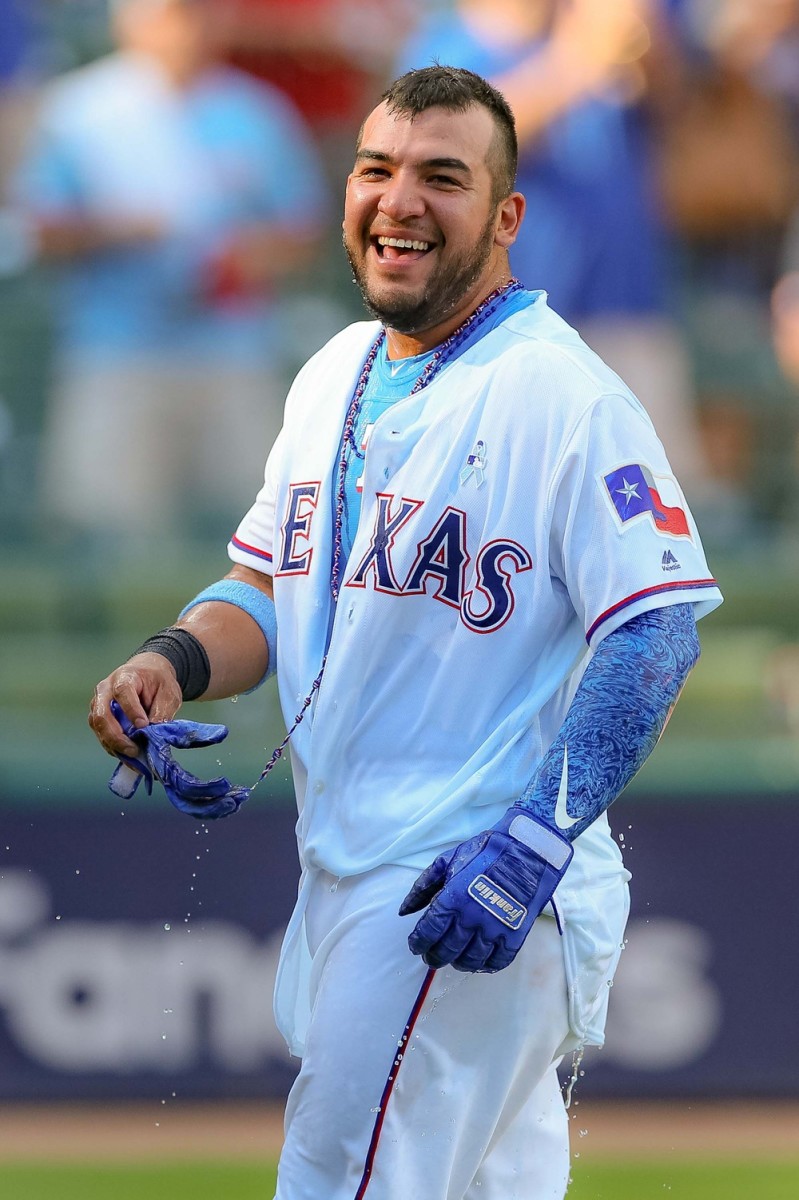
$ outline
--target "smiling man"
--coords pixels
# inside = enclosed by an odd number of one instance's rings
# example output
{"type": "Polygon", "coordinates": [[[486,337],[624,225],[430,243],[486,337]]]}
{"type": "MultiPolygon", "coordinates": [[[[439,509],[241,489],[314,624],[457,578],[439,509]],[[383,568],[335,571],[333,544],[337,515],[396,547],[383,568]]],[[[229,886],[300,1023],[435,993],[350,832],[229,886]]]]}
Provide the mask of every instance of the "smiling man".
{"type": "Polygon", "coordinates": [[[389,355],[401,358],[435,346],[465,318],[493,286],[510,279],[506,251],[515,238],[524,209],[523,196],[513,191],[513,144],[490,110],[481,106],[458,113],[437,107],[421,111],[411,122],[385,100],[367,120],[361,132],[354,170],[348,182],[343,239],[356,281],[369,308],[388,328],[389,355]],[[408,340],[394,341],[401,334],[408,340]]]}
{"type": "Polygon", "coordinates": [[[172,719],[183,698],[218,698],[253,688],[275,669],[292,746],[303,882],[282,951],[275,996],[277,1022],[302,1065],[289,1099],[276,1200],[547,1200],[564,1196],[569,1171],[568,1128],[555,1070],[564,1053],[602,1041],[608,993],[624,936],[628,879],[605,812],[652,751],[698,653],[695,619],[720,603],[695,526],[650,420],[629,390],[548,307],[544,292],[526,290],[510,273],[508,255],[523,216],[524,199],[513,187],[517,146],[512,115],[501,95],[470,71],[433,66],[399,78],[364,124],[346,194],[343,243],[373,322],[357,323],[334,338],[301,370],[288,399],[284,428],[268,460],[263,488],[230,543],[231,573],[193,599],[172,627],[157,634],[97,687],[89,719],[104,747],[162,778],[172,803],[196,816],[217,816],[239,807],[242,789],[203,800],[201,786],[164,758],[164,745],[188,745],[198,732],[172,719]]]}

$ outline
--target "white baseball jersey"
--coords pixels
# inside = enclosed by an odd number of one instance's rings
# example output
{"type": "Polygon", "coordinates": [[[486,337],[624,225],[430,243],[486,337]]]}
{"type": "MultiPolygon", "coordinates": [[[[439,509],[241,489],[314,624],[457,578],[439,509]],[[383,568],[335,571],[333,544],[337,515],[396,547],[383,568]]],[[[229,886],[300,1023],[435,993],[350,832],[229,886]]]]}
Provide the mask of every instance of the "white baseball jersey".
{"type": "MultiPolygon", "coordinates": [[[[330,592],[335,480],[342,424],[377,324],[358,322],[333,339],[302,369],[288,397],[284,427],[267,462],[264,486],[228,548],[232,560],[273,575],[278,625],[278,678],[284,717],[292,721],[328,653],[318,698],[292,739],[301,860],[308,879],[321,870],[334,877],[356,876],[388,863],[423,870],[436,854],[493,824],[524,791],[563,720],[592,646],[635,614],[664,605],[691,602],[698,617],[721,603],[694,524],[648,416],[624,384],[547,305],[542,292],[443,368],[425,389],[393,405],[372,427],[364,463],[362,512],[334,612],[330,592]]],[[[556,894],[571,992],[571,1026],[582,1040],[602,1043],[607,974],[617,959],[628,877],[604,815],[575,841],[575,857],[556,894]]],[[[284,947],[276,1005],[279,1023],[295,1053],[302,1051],[307,1011],[304,981],[309,974],[301,898],[284,947]]]]}

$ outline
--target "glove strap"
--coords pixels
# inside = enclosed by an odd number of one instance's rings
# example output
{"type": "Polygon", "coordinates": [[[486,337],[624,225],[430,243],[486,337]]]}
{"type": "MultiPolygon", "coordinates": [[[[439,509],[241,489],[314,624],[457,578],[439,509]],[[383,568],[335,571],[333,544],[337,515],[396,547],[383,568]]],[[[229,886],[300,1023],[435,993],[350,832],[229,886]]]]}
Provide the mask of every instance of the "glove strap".
{"type": "Polygon", "coordinates": [[[546,862],[558,871],[563,870],[573,855],[571,844],[554,831],[522,810],[512,807],[507,814],[510,818],[507,830],[509,835],[530,849],[546,862]]]}

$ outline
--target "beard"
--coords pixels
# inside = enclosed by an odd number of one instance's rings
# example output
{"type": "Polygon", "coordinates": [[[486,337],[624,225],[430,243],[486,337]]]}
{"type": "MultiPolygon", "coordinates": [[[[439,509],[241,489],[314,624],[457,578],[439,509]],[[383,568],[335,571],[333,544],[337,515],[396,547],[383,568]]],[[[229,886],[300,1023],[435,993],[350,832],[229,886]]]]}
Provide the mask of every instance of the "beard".
{"type": "Polygon", "coordinates": [[[414,335],[438,325],[460,307],[465,297],[480,277],[492,252],[494,240],[494,214],[491,213],[475,244],[468,252],[457,256],[446,263],[441,262],[430,277],[421,294],[411,295],[398,290],[392,293],[390,284],[385,285],[384,293],[378,294],[368,281],[364,255],[354,250],[344,234],[343,242],[354,280],[360,291],[365,305],[370,314],[386,326],[401,334],[414,335]]]}

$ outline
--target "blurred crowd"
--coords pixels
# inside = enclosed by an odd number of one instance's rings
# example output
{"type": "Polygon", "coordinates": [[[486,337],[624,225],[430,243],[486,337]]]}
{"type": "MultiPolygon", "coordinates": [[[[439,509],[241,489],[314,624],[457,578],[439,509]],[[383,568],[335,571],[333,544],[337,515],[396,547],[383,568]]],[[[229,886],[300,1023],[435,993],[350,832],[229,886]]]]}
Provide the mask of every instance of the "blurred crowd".
{"type": "Polygon", "coordinates": [[[0,0],[0,539],[42,536],[103,551],[172,536],[216,537],[233,526],[255,492],[291,374],[333,331],[362,312],[339,249],[341,197],[359,124],[395,74],[435,60],[475,69],[503,89],[516,112],[521,148],[519,183],[529,209],[511,264],[526,286],[545,288],[552,304],[631,385],[650,412],[709,542],[734,549],[799,530],[799,0],[280,0],[0,0]]]}

